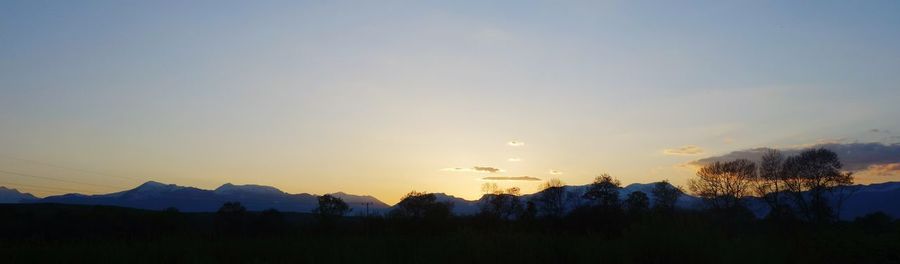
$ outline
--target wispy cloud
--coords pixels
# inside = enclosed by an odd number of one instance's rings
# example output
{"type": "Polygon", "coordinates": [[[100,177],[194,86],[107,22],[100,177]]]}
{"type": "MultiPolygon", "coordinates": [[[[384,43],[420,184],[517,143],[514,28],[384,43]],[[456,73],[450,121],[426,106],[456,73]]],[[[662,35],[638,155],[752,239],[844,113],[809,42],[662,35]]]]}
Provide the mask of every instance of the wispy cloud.
{"type": "Polygon", "coordinates": [[[513,157],[514,158],[508,158],[507,161],[512,162],[521,162],[522,160],[521,158],[517,158],[513,157]]]}
{"type": "Polygon", "coordinates": [[[859,173],[868,176],[895,176],[900,175],[900,162],[896,163],[880,164],[873,164],[868,167],[864,170],[859,173]]]}
{"type": "Polygon", "coordinates": [[[551,170],[547,173],[554,175],[559,175],[563,174],[563,172],[556,170],[551,170]]]}
{"type": "Polygon", "coordinates": [[[452,172],[472,172],[473,170],[469,168],[453,167],[455,168],[447,168],[441,169],[441,171],[452,172]]]}
{"type": "Polygon", "coordinates": [[[525,143],[521,141],[513,140],[514,141],[509,141],[507,144],[510,146],[517,147],[524,146],[525,144],[525,143]]]}
{"type": "Polygon", "coordinates": [[[482,178],[482,180],[495,181],[541,181],[541,179],[535,177],[527,176],[519,176],[507,177],[497,176],[494,176],[490,177],[486,177],[482,178]]]}
{"type": "Polygon", "coordinates": [[[472,168],[474,169],[474,170],[479,172],[483,172],[496,173],[501,171],[501,169],[496,168],[492,167],[482,166],[476,166],[472,168]]]}
{"type": "Polygon", "coordinates": [[[498,168],[486,166],[473,166],[475,167],[467,168],[459,167],[447,168],[441,169],[441,171],[452,172],[468,172],[487,173],[491,173],[506,172],[503,170],[498,168]]]}
{"type": "Polygon", "coordinates": [[[663,153],[667,155],[695,155],[703,153],[704,151],[703,149],[697,146],[693,145],[687,145],[681,147],[675,148],[665,149],[664,148],[663,153]]]}

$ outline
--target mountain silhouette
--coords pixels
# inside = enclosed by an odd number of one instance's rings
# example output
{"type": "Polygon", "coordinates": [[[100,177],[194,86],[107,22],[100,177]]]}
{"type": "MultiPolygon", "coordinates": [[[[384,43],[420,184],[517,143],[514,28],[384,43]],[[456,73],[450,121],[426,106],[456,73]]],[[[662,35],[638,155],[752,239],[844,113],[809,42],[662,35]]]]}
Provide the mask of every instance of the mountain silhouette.
{"type": "Polygon", "coordinates": [[[36,197],[29,193],[23,193],[15,189],[8,188],[0,186],[0,203],[12,203],[29,202],[40,199],[36,197]]]}
{"type": "MultiPolygon", "coordinates": [[[[160,210],[173,207],[186,212],[214,212],[226,202],[237,201],[253,212],[271,209],[293,212],[310,212],[318,205],[317,195],[304,193],[292,194],[284,192],[274,187],[261,185],[238,185],[227,183],[213,190],[207,190],[191,187],[149,181],[133,189],[108,194],[88,195],[73,193],[39,198],[27,193],[22,193],[15,189],[0,187],[0,203],[50,203],[96,205],[109,205],[154,210],[160,210]]],[[[855,192],[842,205],[840,218],[848,220],[871,213],[880,211],[895,217],[900,217],[900,204],[894,202],[900,200],[900,181],[876,184],[847,186],[845,190],[855,192]]],[[[360,215],[365,214],[368,206],[368,213],[385,213],[393,207],[369,195],[355,195],[342,192],[336,192],[329,194],[344,199],[352,209],[351,214],[360,215]]],[[[477,200],[468,200],[443,193],[434,193],[439,202],[453,203],[453,213],[459,215],[472,215],[478,213],[481,205],[492,195],[488,193],[477,200]]],[[[566,209],[571,210],[578,206],[590,202],[582,197],[591,185],[563,186],[566,193],[566,209]]],[[[637,191],[644,192],[653,201],[652,189],[656,183],[634,183],[620,189],[619,195],[623,200],[631,193],[637,191]]],[[[759,217],[765,216],[769,209],[761,199],[754,197],[744,198],[746,206],[759,217]]],[[[689,210],[702,208],[703,204],[700,198],[685,194],[680,197],[675,206],[689,210]]],[[[520,196],[524,202],[541,195],[541,192],[520,196]]]]}
{"type": "MultiPolygon", "coordinates": [[[[238,201],[250,211],[260,211],[268,209],[276,209],[281,211],[304,212],[311,212],[318,204],[317,196],[305,193],[297,194],[289,194],[271,186],[253,185],[236,185],[227,183],[213,190],[207,190],[191,187],[149,181],[133,189],[115,193],[95,195],[71,194],[52,196],[41,199],[22,200],[18,202],[29,202],[96,205],[109,205],[154,210],[160,210],[173,207],[186,212],[214,212],[226,202],[238,201]]],[[[363,202],[369,202],[369,211],[380,212],[386,210],[390,206],[370,196],[361,196],[343,193],[336,194],[349,203],[354,212],[365,212],[366,206],[363,202]]]]}

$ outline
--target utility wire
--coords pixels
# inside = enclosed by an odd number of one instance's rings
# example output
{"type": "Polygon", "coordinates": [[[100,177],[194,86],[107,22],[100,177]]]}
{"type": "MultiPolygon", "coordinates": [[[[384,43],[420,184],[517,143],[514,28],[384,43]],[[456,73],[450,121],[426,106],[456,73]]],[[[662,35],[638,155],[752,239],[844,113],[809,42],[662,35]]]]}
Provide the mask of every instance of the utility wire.
{"type": "Polygon", "coordinates": [[[124,179],[138,181],[142,181],[142,179],[118,175],[112,175],[104,173],[88,170],[55,164],[50,163],[46,162],[20,158],[7,155],[0,154],[0,158],[35,164],[53,168],[74,171],[83,173],[96,175],[108,177],[124,179]]]}
{"type": "Polygon", "coordinates": [[[0,181],[0,183],[8,187],[16,188],[16,189],[20,188],[36,190],[48,192],[55,192],[62,191],[67,192],[82,193],[85,191],[81,190],[71,189],[67,188],[55,187],[43,186],[27,184],[17,183],[8,182],[0,181]]]}
{"type": "Polygon", "coordinates": [[[10,175],[14,175],[18,176],[35,178],[55,181],[68,183],[75,184],[89,185],[99,187],[109,188],[116,189],[122,189],[122,187],[118,187],[106,185],[81,182],[68,180],[55,178],[51,177],[35,175],[16,172],[4,170],[0,169],[0,173],[10,175]]]}

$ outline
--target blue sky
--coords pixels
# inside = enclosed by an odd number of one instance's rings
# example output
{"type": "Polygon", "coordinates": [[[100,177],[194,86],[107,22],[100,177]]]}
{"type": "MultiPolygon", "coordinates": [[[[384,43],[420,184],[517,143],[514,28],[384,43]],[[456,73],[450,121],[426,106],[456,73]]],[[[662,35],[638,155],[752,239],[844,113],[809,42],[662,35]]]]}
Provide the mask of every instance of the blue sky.
{"type": "MultiPolygon", "coordinates": [[[[110,181],[122,188],[140,183],[103,176],[114,175],[210,188],[226,182],[268,184],[290,192],[333,192],[370,193],[392,202],[411,189],[442,192],[477,198],[484,173],[443,169],[488,166],[504,169],[489,176],[560,178],[571,184],[583,184],[605,171],[627,183],[669,179],[678,184],[693,174],[682,165],[698,159],[756,147],[794,147],[826,142],[897,142],[900,89],[900,3],[893,1],[600,2],[426,1],[331,2],[267,1],[260,3],[221,1],[3,1],[0,5],[0,135],[0,168],[91,183],[110,181]],[[526,142],[523,146],[508,146],[511,140],[526,142]],[[694,150],[674,156],[679,148],[694,150]],[[21,160],[60,165],[51,167],[21,160]]],[[[3,182],[52,187],[60,184],[2,174],[3,182]]],[[[533,192],[536,182],[505,181],[500,183],[533,192]]],[[[89,192],[106,192],[91,186],[75,186],[89,192]]]]}

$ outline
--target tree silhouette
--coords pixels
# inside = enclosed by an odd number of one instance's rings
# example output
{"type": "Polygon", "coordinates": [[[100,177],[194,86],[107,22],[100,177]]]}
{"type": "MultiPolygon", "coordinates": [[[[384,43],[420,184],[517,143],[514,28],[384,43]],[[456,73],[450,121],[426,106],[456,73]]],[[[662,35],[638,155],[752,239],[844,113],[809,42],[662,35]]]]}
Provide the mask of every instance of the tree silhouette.
{"type": "Polygon", "coordinates": [[[220,233],[227,234],[240,234],[246,232],[247,218],[247,209],[238,202],[225,202],[218,210],[216,214],[215,224],[216,228],[220,233]]]}
{"type": "Polygon", "coordinates": [[[770,208],[769,218],[776,219],[788,219],[792,214],[789,206],[781,199],[786,188],[784,181],[785,176],[784,165],[785,158],[780,151],[774,149],[770,149],[765,152],[760,161],[758,171],[754,180],[754,185],[755,194],[763,199],[770,208]]]}
{"type": "Polygon", "coordinates": [[[700,169],[697,173],[697,178],[689,180],[689,187],[691,191],[706,201],[708,205],[717,210],[726,209],[733,209],[742,206],[740,199],[749,194],[749,189],[753,181],[756,171],[756,167],[754,163],[745,159],[739,159],[734,161],[724,162],[716,162],[700,169]]]}
{"type": "Polygon", "coordinates": [[[343,216],[352,209],[340,198],[327,194],[318,197],[318,206],[312,211],[323,221],[333,221],[343,216]]]}
{"type": "Polygon", "coordinates": [[[679,188],[671,185],[667,180],[655,183],[651,192],[653,195],[653,207],[656,211],[661,212],[670,212],[674,210],[677,201],[682,192],[679,188]]]}
{"type": "Polygon", "coordinates": [[[832,221],[840,213],[833,211],[826,194],[836,190],[841,191],[837,198],[838,207],[853,192],[844,192],[843,188],[853,183],[852,173],[840,171],[843,166],[835,152],[822,148],[806,150],[795,156],[788,157],[783,163],[784,183],[785,187],[791,194],[797,208],[805,220],[818,223],[832,221]]]}
{"type": "Polygon", "coordinates": [[[517,187],[512,187],[505,190],[500,190],[494,183],[485,183],[482,188],[482,190],[489,193],[485,193],[485,202],[481,204],[481,214],[484,216],[495,219],[506,220],[511,220],[521,214],[523,209],[523,206],[519,197],[520,193],[520,189],[517,187]]]}
{"type": "Polygon", "coordinates": [[[619,196],[620,182],[608,174],[605,173],[600,176],[596,177],[594,181],[590,186],[589,190],[584,195],[585,198],[593,202],[593,205],[606,210],[618,208],[621,206],[619,196]]]}
{"type": "Polygon", "coordinates": [[[536,204],[538,205],[538,209],[541,213],[543,215],[550,218],[557,218],[562,217],[565,212],[565,193],[566,193],[563,182],[560,180],[555,178],[547,181],[539,186],[541,190],[535,199],[536,204]]]}
{"type": "Polygon", "coordinates": [[[647,211],[649,207],[649,199],[646,193],[639,191],[635,191],[630,193],[627,198],[625,202],[626,208],[630,214],[639,214],[643,213],[647,211]]]}
{"type": "Polygon", "coordinates": [[[269,234],[274,234],[283,231],[286,227],[286,223],[283,214],[279,211],[275,209],[268,209],[263,211],[258,215],[254,224],[255,229],[259,232],[269,234]]]}
{"type": "Polygon", "coordinates": [[[430,193],[411,191],[400,201],[390,213],[390,216],[397,218],[402,218],[420,220],[426,219],[435,221],[448,218],[453,214],[451,214],[452,204],[450,203],[438,202],[436,196],[430,193]]]}

